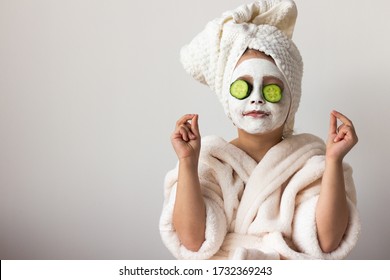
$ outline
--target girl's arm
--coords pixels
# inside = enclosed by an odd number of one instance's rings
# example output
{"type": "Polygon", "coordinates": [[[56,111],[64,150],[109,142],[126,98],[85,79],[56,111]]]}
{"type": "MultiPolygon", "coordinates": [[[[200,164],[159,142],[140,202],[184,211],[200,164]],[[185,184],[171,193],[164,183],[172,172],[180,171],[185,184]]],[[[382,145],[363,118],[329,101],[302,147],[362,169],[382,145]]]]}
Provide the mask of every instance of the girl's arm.
{"type": "Polygon", "coordinates": [[[177,121],[175,130],[171,137],[171,141],[179,160],[179,170],[177,187],[175,204],[173,212],[173,224],[181,242],[186,248],[192,251],[198,251],[205,239],[205,229],[206,219],[205,206],[201,190],[198,174],[198,165],[201,141],[198,124],[198,115],[193,115],[189,114],[184,116],[177,121]]]}
{"type": "Polygon", "coordinates": [[[344,157],[358,141],[353,124],[347,117],[336,111],[332,111],[330,125],[329,134],[327,144],[325,169],[322,181],[320,194],[316,210],[316,219],[318,239],[321,249],[325,252],[330,252],[336,249],[339,245],[347,228],[349,217],[349,213],[345,189],[343,166],[342,162],[344,157]],[[337,128],[337,119],[341,120],[342,124],[337,128]]]}

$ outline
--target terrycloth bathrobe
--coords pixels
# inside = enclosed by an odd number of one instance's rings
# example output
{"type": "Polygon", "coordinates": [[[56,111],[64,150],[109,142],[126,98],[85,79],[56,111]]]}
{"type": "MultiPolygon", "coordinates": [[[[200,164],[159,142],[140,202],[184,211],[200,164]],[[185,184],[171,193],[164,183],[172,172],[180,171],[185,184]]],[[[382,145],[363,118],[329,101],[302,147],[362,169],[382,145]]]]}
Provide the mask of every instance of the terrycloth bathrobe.
{"type": "Polygon", "coordinates": [[[260,162],[258,163],[242,150],[216,136],[203,137],[199,165],[199,177],[206,208],[206,224],[205,241],[197,252],[186,249],[181,243],[175,231],[172,220],[177,185],[178,167],[166,174],[164,193],[165,198],[160,223],[160,230],[163,242],[177,259],[343,259],[356,244],[360,228],[360,224],[356,207],[356,196],[351,167],[344,163],[344,172],[346,191],[350,214],[348,227],[341,243],[337,249],[330,253],[322,252],[317,237],[315,211],[325,166],[325,144],[321,139],[309,134],[301,134],[288,137],[270,149],[260,162]]]}

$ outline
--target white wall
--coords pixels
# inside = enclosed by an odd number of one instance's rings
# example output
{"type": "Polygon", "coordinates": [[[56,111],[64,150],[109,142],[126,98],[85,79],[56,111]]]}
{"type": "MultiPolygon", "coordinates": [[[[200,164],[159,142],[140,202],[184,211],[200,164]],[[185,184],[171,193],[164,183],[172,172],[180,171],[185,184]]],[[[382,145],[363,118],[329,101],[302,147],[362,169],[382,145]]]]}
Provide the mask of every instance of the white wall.
{"type": "MultiPolygon", "coordinates": [[[[197,83],[185,73],[179,62],[179,49],[204,27],[207,21],[247,1],[197,1],[53,0],[0,0],[0,259],[167,259],[172,257],[160,240],[158,224],[162,203],[164,174],[177,163],[169,140],[176,118],[185,113],[200,113],[201,135],[216,134],[229,139],[235,137],[235,130],[225,116],[220,105],[208,88],[197,83]]],[[[349,259],[390,259],[389,190],[388,158],[390,99],[388,87],[390,69],[388,1],[332,1],[297,0],[299,15],[294,37],[305,61],[302,102],[297,115],[296,131],[313,133],[326,138],[329,111],[334,108],[346,114],[354,121],[360,141],[346,159],[353,166],[363,228],[359,242],[349,259]]]]}

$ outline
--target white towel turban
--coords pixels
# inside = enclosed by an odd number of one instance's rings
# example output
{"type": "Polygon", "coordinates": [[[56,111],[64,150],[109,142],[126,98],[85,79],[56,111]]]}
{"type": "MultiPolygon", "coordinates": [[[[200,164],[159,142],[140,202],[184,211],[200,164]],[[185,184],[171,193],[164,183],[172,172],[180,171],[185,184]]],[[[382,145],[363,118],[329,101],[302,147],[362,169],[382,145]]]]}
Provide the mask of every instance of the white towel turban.
{"type": "Polygon", "coordinates": [[[230,118],[228,98],[231,77],[238,60],[247,49],[253,49],[258,50],[272,57],[285,78],[292,96],[291,106],[284,130],[284,136],[292,135],[294,124],[294,117],[299,105],[301,93],[301,84],[303,69],[302,59],[299,51],[291,39],[297,15],[296,4],[291,0],[262,0],[243,5],[232,11],[225,12],[222,16],[209,22],[203,31],[196,36],[190,43],[181,49],[181,61],[185,70],[200,82],[207,85],[217,94],[226,114],[230,118]]]}

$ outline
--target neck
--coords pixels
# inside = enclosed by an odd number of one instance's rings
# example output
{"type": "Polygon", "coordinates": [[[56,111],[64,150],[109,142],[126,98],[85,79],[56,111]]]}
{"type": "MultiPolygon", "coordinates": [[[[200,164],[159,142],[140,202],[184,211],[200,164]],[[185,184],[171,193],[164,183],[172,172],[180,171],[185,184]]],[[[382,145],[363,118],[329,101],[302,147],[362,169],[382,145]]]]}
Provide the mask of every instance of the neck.
{"type": "Polygon", "coordinates": [[[234,139],[231,143],[245,152],[257,162],[260,162],[263,157],[268,151],[270,149],[277,144],[282,141],[283,127],[284,126],[268,133],[260,134],[252,134],[248,133],[244,130],[238,129],[238,138],[234,139]]]}

